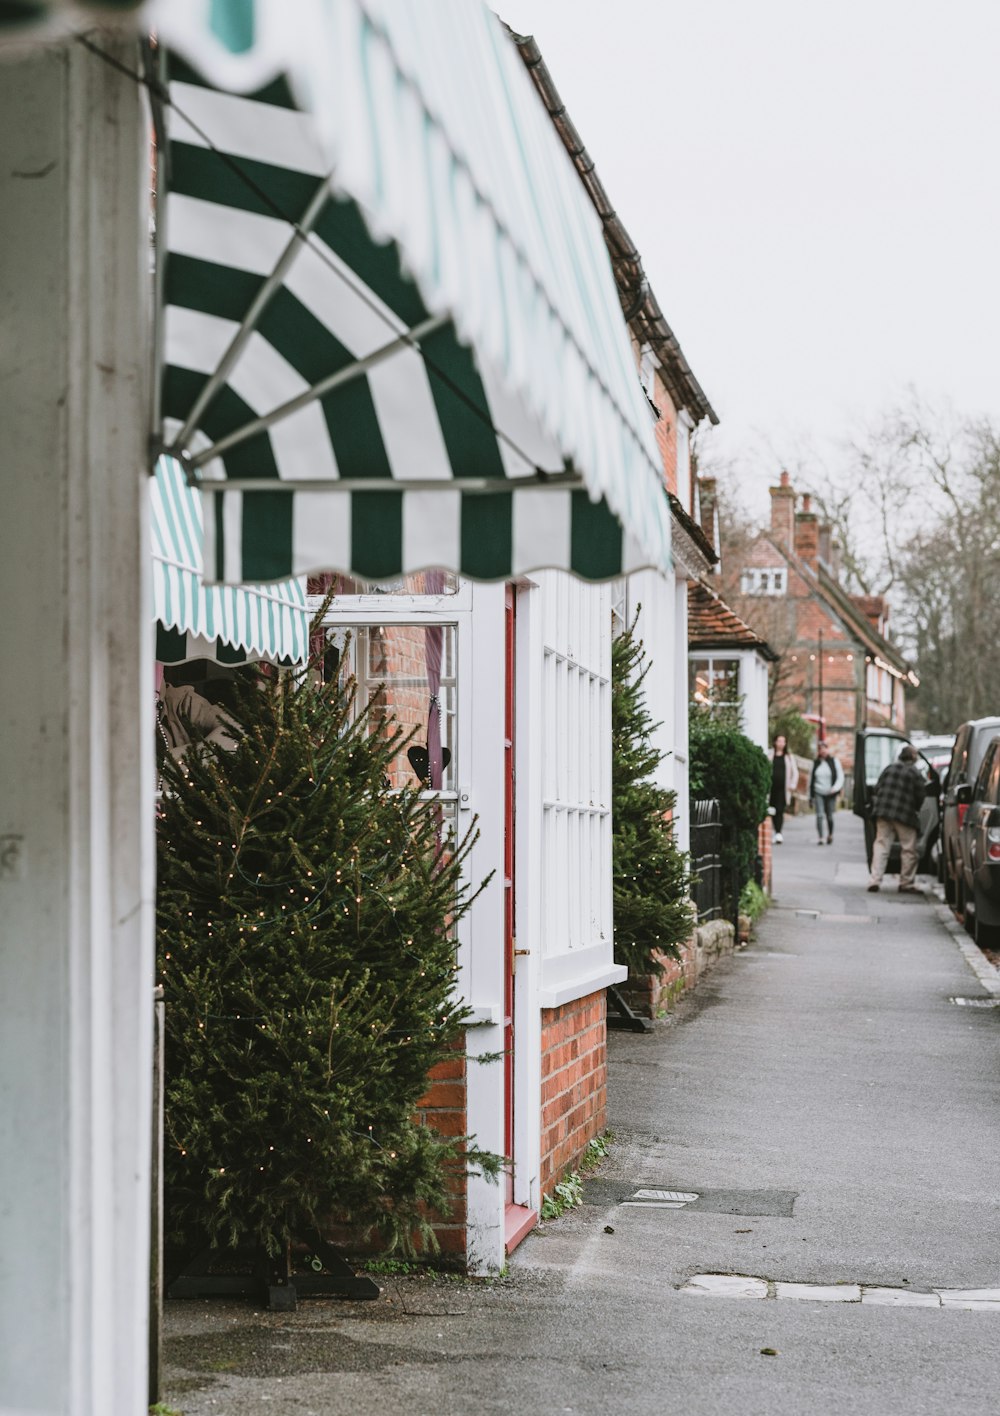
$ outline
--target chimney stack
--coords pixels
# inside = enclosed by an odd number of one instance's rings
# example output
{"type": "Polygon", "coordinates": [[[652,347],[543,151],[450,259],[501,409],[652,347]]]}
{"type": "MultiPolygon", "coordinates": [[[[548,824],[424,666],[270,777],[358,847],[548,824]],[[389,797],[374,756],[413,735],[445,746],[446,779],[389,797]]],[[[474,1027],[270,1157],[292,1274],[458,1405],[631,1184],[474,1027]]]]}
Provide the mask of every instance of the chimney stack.
{"type": "Polygon", "coordinates": [[[770,487],[769,491],[771,500],[771,531],[773,538],[787,549],[792,551],[794,536],[794,513],[795,495],[787,471],[781,471],[779,485],[770,487]]]}
{"type": "Polygon", "coordinates": [[[817,568],[818,546],[819,539],[817,515],[811,510],[811,496],[805,493],[802,500],[802,510],[794,515],[794,550],[796,555],[814,570],[817,568]]]}
{"type": "Polygon", "coordinates": [[[715,477],[698,477],[699,499],[699,514],[701,529],[714,550],[718,553],[717,519],[717,483],[715,477]]]}

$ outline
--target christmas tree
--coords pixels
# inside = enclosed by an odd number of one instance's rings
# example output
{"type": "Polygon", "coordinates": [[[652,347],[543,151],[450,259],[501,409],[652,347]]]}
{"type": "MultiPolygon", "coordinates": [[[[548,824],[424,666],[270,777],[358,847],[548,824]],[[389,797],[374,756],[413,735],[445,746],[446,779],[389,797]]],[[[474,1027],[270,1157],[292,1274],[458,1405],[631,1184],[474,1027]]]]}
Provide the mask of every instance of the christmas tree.
{"type": "Polygon", "coordinates": [[[166,1000],[165,1182],[168,1238],[179,1244],[258,1245],[272,1255],[333,1218],[405,1250],[433,1241],[427,1213],[448,1209],[449,1176],[470,1154],[465,1142],[442,1138],[412,1119],[432,1067],[461,1044],[465,1011],[455,1000],[455,925],[471,901],[461,873],[471,842],[443,839],[439,807],[411,790],[388,791],[388,767],[403,745],[400,730],[357,709],[352,684],[320,683],[315,667],[308,672],[251,673],[239,683],[231,712],[243,730],[234,751],[213,744],[194,746],[181,762],[164,758],[158,838],[157,957],[166,1000]]]}
{"type": "Polygon", "coordinates": [[[671,819],[676,794],[657,785],[652,777],[664,756],[652,742],[656,726],[648,710],[643,683],[650,667],[642,642],[635,637],[635,622],[612,642],[612,796],[615,959],[635,973],[663,973],[661,957],[679,957],[678,945],[690,937],[694,922],[687,858],[676,846],[671,819]]]}

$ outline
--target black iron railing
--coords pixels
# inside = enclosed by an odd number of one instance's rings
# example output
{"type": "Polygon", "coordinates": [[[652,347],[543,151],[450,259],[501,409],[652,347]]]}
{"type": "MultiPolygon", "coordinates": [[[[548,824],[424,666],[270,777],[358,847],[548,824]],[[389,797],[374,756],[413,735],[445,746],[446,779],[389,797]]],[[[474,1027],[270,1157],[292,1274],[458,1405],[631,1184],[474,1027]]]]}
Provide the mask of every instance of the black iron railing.
{"type": "Polygon", "coordinates": [[[692,892],[699,922],[723,917],[723,889],[721,855],[721,841],[722,829],[719,802],[715,799],[693,800],[691,808],[690,843],[690,867],[694,881],[692,892]]]}

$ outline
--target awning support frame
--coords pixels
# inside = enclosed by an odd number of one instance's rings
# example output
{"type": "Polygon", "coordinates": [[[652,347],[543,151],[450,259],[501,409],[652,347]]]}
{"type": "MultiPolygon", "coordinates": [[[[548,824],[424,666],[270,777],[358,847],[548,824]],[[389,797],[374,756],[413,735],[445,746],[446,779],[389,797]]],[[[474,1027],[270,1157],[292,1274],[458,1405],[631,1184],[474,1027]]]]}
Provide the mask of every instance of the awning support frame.
{"type": "Polygon", "coordinates": [[[279,290],[290,267],[302,248],[306,243],[314,225],[332,193],[332,173],[319,186],[302,218],[293,228],[291,237],[271,272],[258,292],[223,357],[197,397],[170,450],[174,456],[187,446],[197,428],[203,412],[225,383],[260,318],[274,294],[279,290]]]}
{"type": "MultiPolygon", "coordinates": [[[[301,394],[228,434],[212,445],[195,453],[188,453],[175,445],[168,450],[190,467],[199,468],[233,447],[262,432],[337,388],[360,377],[372,368],[404,350],[419,349],[419,340],[451,322],[451,315],[443,314],[428,319],[324,379],[301,394]]],[[[303,485],[320,487],[320,482],[303,485]]],[[[283,486],[293,486],[290,481],[283,486]]]]}
{"type": "Polygon", "coordinates": [[[245,478],[206,479],[199,476],[192,459],[182,459],[190,484],[207,493],[222,494],[233,491],[245,493],[283,491],[338,491],[344,493],[442,491],[456,491],[464,494],[483,495],[516,491],[587,490],[585,481],[575,473],[548,474],[541,472],[534,476],[511,478],[395,479],[389,478],[299,479],[245,478]]]}

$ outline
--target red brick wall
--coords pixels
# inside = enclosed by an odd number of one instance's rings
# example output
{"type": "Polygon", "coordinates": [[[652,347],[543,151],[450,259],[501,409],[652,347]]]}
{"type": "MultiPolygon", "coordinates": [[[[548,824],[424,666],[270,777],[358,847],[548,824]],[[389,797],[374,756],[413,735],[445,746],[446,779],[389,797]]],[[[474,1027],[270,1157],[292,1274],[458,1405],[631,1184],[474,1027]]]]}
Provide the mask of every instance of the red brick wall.
{"type": "MultiPolygon", "coordinates": [[[[373,731],[389,731],[398,727],[407,737],[415,729],[414,743],[425,744],[427,740],[427,723],[429,708],[429,694],[425,683],[406,685],[391,681],[396,678],[426,679],[427,667],[425,630],[423,626],[391,624],[370,629],[367,672],[370,683],[384,677],[390,682],[371,693],[373,707],[370,718],[373,731]]],[[[396,755],[389,772],[391,784],[394,788],[419,785],[404,751],[396,755]]]]}
{"type": "Polygon", "coordinates": [[[658,956],[664,971],[659,974],[633,975],[619,988],[632,1009],[644,1017],[656,1018],[665,1014],[677,998],[696,986],[703,973],[721,957],[731,952],[733,947],[733,930],[730,921],[714,920],[697,927],[691,938],[679,946],[680,959],[658,956]]]}
{"type": "Polygon", "coordinates": [[[773,852],[773,825],[771,817],[767,816],[760,825],[758,833],[758,851],[762,859],[763,882],[763,889],[770,895],[772,882],[773,852]]]}
{"type": "MultiPolygon", "coordinates": [[[[439,1064],[431,1072],[429,1089],[418,1105],[418,1120],[440,1134],[451,1138],[467,1135],[467,1064],[463,1039],[454,1056],[439,1064]]],[[[462,1169],[457,1166],[452,1185],[453,1199],[451,1213],[433,1226],[443,1255],[464,1259],[466,1252],[466,1179],[462,1169]]]]}
{"type": "Polygon", "coordinates": [[[654,432],[661,456],[665,481],[668,489],[677,495],[677,458],[676,409],[658,373],[654,378],[653,391],[653,400],[660,413],[654,432]]]}
{"type": "Polygon", "coordinates": [[[541,1129],[541,1191],[547,1195],[566,1172],[575,1168],[590,1141],[606,1129],[607,1050],[606,1045],[606,998],[603,990],[557,1008],[542,1011],[541,1064],[542,1102],[541,1129]]]}

